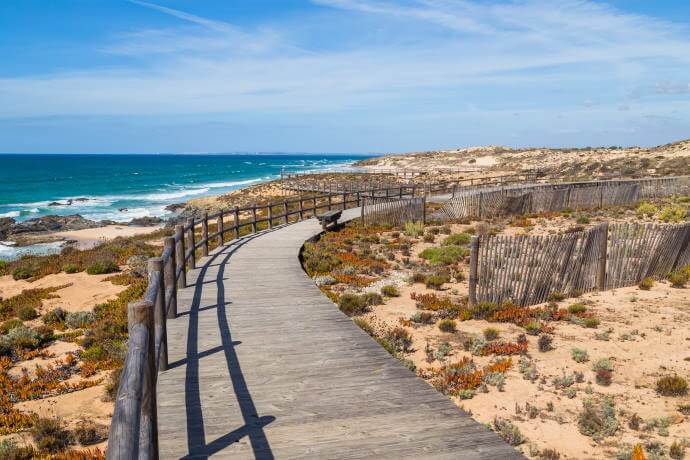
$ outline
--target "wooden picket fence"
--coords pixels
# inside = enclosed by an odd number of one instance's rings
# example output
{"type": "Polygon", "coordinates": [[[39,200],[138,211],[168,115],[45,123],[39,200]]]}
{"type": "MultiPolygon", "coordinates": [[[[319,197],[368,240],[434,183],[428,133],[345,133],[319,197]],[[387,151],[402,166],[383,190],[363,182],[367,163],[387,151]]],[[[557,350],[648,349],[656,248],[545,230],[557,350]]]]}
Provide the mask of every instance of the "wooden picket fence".
{"type": "Polygon", "coordinates": [[[445,203],[442,209],[446,216],[451,219],[476,218],[489,218],[504,215],[515,215],[540,212],[599,208],[609,206],[630,205],[646,198],[653,198],[690,192],[690,176],[681,177],[634,179],[554,184],[533,184],[496,187],[465,188],[455,192],[450,200],[445,203]]]}
{"type": "Polygon", "coordinates": [[[361,216],[361,220],[364,225],[380,225],[401,226],[408,222],[426,222],[426,212],[425,214],[426,202],[425,197],[416,197],[397,199],[393,199],[382,197],[372,197],[362,197],[361,216]]]}
{"type": "Polygon", "coordinates": [[[470,303],[485,302],[501,303],[509,300],[520,306],[534,305],[547,301],[552,293],[557,292],[568,295],[635,285],[647,277],[663,278],[673,271],[690,264],[690,224],[667,225],[626,223],[613,224],[603,223],[589,230],[557,235],[533,236],[503,236],[473,237],[470,258],[470,303]]]}

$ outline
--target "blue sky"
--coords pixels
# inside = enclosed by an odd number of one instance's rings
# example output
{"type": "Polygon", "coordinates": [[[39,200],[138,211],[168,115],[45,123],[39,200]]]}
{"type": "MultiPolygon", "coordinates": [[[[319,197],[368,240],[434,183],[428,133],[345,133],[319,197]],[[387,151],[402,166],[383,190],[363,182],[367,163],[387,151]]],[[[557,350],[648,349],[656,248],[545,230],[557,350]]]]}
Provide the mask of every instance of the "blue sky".
{"type": "Polygon", "coordinates": [[[230,1],[194,0],[3,0],[0,4],[0,152],[218,152],[251,151],[317,152],[393,152],[493,144],[519,146],[654,145],[690,137],[690,2],[665,0],[622,0],[605,2],[585,0],[234,0],[230,1]]]}

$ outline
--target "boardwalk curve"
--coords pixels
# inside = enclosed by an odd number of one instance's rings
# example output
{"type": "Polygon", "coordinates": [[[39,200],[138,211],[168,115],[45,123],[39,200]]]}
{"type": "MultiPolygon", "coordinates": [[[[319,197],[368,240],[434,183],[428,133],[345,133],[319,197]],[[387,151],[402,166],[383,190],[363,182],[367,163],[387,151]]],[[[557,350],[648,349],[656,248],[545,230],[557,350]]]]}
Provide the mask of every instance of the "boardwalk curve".
{"type": "MultiPolygon", "coordinates": [[[[297,253],[304,242],[322,231],[315,218],[234,240],[198,261],[198,268],[189,272],[189,287],[178,290],[178,317],[167,321],[167,334],[170,368],[159,374],[157,386],[159,458],[320,458],[429,458],[506,459],[523,457],[495,434],[458,409],[451,401],[410,372],[337,309],[302,271],[297,253]]],[[[359,216],[359,208],[343,212],[345,221],[359,216]]]]}

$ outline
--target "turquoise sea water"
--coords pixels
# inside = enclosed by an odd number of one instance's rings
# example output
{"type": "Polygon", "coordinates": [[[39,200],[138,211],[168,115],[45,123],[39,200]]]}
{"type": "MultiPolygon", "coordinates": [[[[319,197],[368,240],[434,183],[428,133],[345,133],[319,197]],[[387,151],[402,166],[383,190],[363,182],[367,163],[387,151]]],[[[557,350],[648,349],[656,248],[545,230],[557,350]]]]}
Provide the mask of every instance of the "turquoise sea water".
{"type": "MultiPolygon", "coordinates": [[[[292,172],[319,171],[343,168],[366,156],[354,154],[287,154],[125,155],[1,154],[0,159],[0,217],[11,217],[18,221],[48,215],[62,215],[79,214],[89,219],[125,222],[137,217],[152,216],[166,217],[165,207],[170,204],[183,202],[196,197],[220,194],[256,183],[279,177],[281,169],[292,172]]],[[[6,246],[0,248],[0,259],[10,249],[6,246]]]]}

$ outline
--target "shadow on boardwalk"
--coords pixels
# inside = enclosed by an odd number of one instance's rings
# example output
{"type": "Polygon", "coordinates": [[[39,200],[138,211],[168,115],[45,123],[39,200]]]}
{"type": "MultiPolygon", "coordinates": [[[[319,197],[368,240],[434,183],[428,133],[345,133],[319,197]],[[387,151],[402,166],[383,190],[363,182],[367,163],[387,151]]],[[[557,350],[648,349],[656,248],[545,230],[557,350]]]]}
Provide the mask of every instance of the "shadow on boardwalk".
{"type": "Polygon", "coordinates": [[[189,454],[184,458],[206,458],[224,449],[244,437],[248,437],[256,458],[267,460],[274,458],[263,427],[276,420],[274,416],[258,416],[235,349],[241,342],[233,341],[225,310],[231,302],[226,301],[224,280],[225,268],[231,257],[238,249],[254,237],[248,237],[216,253],[202,267],[194,287],[194,296],[189,313],[189,322],[187,344],[187,359],[172,363],[170,368],[186,363],[185,393],[187,414],[187,420],[193,420],[198,423],[187,425],[187,434],[189,454]],[[232,386],[239,403],[244,425],[206,444],[199,384],[199,359],[219,352],[224,353],[232,386]],[[215,279],[217,294],[216,305],[204,307],[203,310],[216,309],[222,345],[199,354],[198,347],[199,326],[198,321],[203,287],[212,281],[205,281],[208,268],[218,261],[218,273],[215,279]]]}

